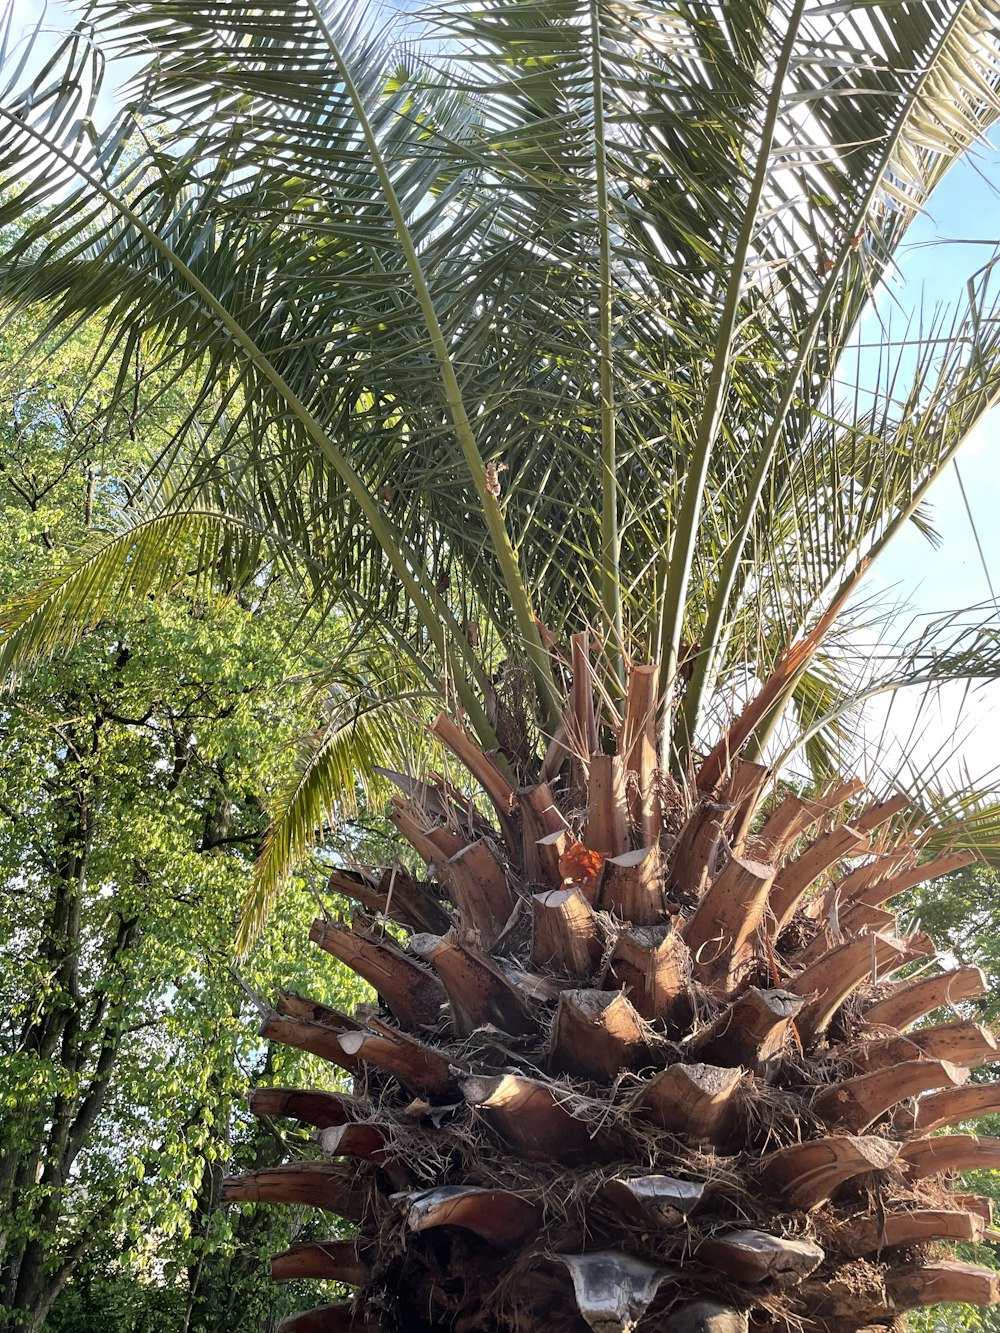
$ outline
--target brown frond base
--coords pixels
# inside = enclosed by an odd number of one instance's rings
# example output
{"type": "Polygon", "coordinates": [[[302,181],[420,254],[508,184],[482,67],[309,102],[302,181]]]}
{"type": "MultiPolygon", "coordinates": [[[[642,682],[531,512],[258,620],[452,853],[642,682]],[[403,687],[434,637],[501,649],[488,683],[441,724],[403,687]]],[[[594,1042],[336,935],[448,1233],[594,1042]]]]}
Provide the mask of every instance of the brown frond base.
{"type": "Polygon", "coordinates": [[[575,678],[563,734],[575,751],[564,789],[555,781],[517,791],[454,723],[442,717],[433,730],[488,796],[495,824],[444,779],[398,776],[392,821],[430,868],[427,883],[406,874],[335,874],[333,887],[365,909],[351,924],[317,921],[311,938],[377,987],[384,1008],[352,1020],[292,995],[264,1025],[267,1037],[310,1050],[353,1078],[353,1092],[258,1090],[251,1105],[260,1114],[294,1116],[315,1127],[318,1158],[227,1181],[226,1198],[313,1205],[346,1219],[354,1236],[297,1246],[272,1261],[275,1278],[316,1277],[355,1287],[356,1297],[289,1320],[286,1331],[520,1333],[542,1328],[560,1333],[847,1333],[898,1328],[904,1311],[941,1301],[996,1303],[997,1275],[947,1258],[941,1243],[981,1239],[990,1217],[987,1201],[949,1191],[949,1176],[976,1166],[1000,1166],[1000,1142],[965,1134],[929,1135],[1000,1107],[994,1087],[966,1083],[971,1069],[999,1058],[994,1036],[965,1017],[903,1033],[934,1009],[977,996],[984,980],[973,968],[946,973],[928,963],[932,942],[901,931],[887,903],[894,894],[963,862],[962,853],[921,862],[922,835],[898,798],[868,804],[854,781],[813,799],[774,798],[766,769],[712,754],[710,790],[668,791],[656,772],[651,668],[633,668],[618,754],[598,754],[586,644],[574,643],[575,678]],[[410,932],[407,946],[383,933],[381,914],[410,932]]]}

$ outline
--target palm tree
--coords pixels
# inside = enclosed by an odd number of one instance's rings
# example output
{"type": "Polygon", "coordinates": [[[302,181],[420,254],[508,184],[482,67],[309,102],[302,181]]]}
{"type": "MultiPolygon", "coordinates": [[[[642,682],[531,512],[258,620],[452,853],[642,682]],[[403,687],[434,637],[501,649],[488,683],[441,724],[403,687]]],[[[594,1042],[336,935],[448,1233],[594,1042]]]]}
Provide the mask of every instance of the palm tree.
{"type": "MultiPolygon", "coordinates": [[[[894,666],[845,688],[816,655],[868,563],[908,520],[998,390],[993,267],[975,276],[959,308],[906,335],[853,385],[844,366],[862,311],[880,301],[904,230],[949,166],[996,117],[996,6],[990,2],[497,0],[443,6],[421,47],[396,47],[371,15],[317,1],[92,0],[76,32],[36,76],[14,47],[0,117],[5,299],[40,304],[45,330],[103,318],[108,356],[136,360],[190,395],[189,420],[169,438],[148,418],[151,464],[130,498],[129,521],[8,615],[4,665],[26,664],[81,631],[121,596],[150,594],[192,568],[227,587],[278,563],[385,638],[449,707],[431,729],[469,777],[396,773],[392,822],[434,874],[337,872],[332,885],[364,909],[351,927],[318,920],[312,939],[375,985],[382,1004],[350,1018],[285,994],[265,1035],[324,1054],[355,1079],[353,1093],[272,1089],[253,1108],[315,1124],[324,1157],[230,1182],[230,1197],[318,1204],[353,1222],[358,1234],[276,1258],[276,1276],[320,1275],[358,1286],[366,1313],[335,1304],[288,1327],[566,1328],[849,1329],[890,1324],[903,1309],[944,1299],[995,1301],[993,1274],[935,1256],[934,1241],[982,1236],[986,1204],[942,1190],[940,1174],[996,1160],[994,1144],[930,1132],[996,1108],[992,1087],[959,1085],[997,1050],[990,1034],[965,1018],[902,1035],[940,1005],[975,997],[982,979],[969,969],[891,980],[934,950],[882,905],[905,888],[961,864],[996,831],[992,815],[957,836],[894,797],[872,804],[833,774],[839,725],[851,700],[893,684],[991,674],[988,628],[971,643],[919,640],[894,666]],[[815,790],[777,793],[765,745],[789,706],[819,780],[815,790]],[[104,52],[144,60],[132,105],[103,133],[90,120],[104,52]]],[[[345,737],[386,742],[385,712],[371,707],[364,728],[335,726],[309,762],[276,829],[246,925],[250,936],[343,769],[345,737]]]]}

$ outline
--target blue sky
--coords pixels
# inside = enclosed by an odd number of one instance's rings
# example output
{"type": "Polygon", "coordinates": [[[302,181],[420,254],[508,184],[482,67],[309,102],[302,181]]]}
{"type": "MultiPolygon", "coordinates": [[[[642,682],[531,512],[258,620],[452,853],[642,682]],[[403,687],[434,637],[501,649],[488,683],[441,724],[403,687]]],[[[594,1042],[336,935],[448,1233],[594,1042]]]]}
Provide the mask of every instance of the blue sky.
{"type": "MultiPolygon", "coordinates": [[[[932,520],[942,541],[936,551],[912,524],[891,543],[866,580],[868,592],[908,602],[912,611],[897,616],[893,632],[906,628],[914,614],[919,622],[951,610],[995,602],[1000,590],[1000,407],[986,414],[960,450],[956,469],[951,467],[928,493],[932,520]]],[[[990,259],[1000,241],[1000,131],[993,130],[994,144],[985,144],[951,169],[932,199],[926,214],[915,220],[898,255],[899,283],[895,290],[903,307],[955,302],[968,278],[990,259]]],[[[988,684],[967,694],[962,686],[949,687],[923,703],[913,692],[895,697],[886,727],[921,764],[939,754],[948,758],[939,775],[945,782],[996,784],[1000,759],[997,732],[1000,715],[1000,685],[988,684]]],[[[880,749],[886,713],[884,703],[875,707],[867,732],[880,749]]],[[[875,337],[878,329],[870,323],[868,336],[875,337]]]]}
{"type": "MultiPolygon", "coordinates": [[[[927,305],[955,300],[969,276],[989,259],[1000,238],[1000,151],[987,144],[952,169],[932,199],[928,212],[913,223],[898,257],[902,287],[897,293],[906,307],[915,304],[922,292],[927,305]]],[[[936,554],[915,528],[901,534],[887,550],[876,570],[881,581],[909,590],[922,609],[936,611],[993,597],[972,532],[954,470],[950,471],[929,494],[935,522],[944,541],[936,554]]],[[[1000,410],[987,415],[959,453],[958,466],[994,590],[1000,593],[1000,516],[998,512],[1000,410]]]]}

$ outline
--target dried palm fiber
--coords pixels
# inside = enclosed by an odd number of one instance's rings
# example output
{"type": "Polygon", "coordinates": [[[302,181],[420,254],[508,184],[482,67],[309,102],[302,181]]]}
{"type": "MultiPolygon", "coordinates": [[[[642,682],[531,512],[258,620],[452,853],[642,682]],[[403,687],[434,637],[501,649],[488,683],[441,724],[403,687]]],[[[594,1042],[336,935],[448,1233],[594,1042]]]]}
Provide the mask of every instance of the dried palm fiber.
{"type": "Polygon", "coordinates": [[[689,794],[661,780],[657,770],[649,668],[633,667],[616,752],[598,753],[589,680],[575,683],[563,735],[589,739],[564,789],[554,781],[519,789],[443,714],[432,728],[486,793],[491,819],[442,779],[399,778],[392,822],[429,867],[426,882],[406,873],[335,872],[331,886],[365,908],[350,925],[317,920],[311,939],[375,986],[382,1007],[349,1018],[287,993],[263,1029],[270,1038],[315,1052],[353,1080],[353,1092],[262,1089],[251,1100],[258,1114],[293,1116],[315,1127],[318,1158],[227,1180],[228,1199],[311,1204],[341,1218],[353,1236],[297,1246],[272,1260],[274,1277],[322,1277],[354,1288],[355,1297],[285,1321],[285,1333],[342,1329],[411,1332],[555,1329],[570,1333],[795,1331],[833,1333],[894,1327],[905,1310],[948,1300],[990,1304],[1000,1299],[997,1274],[944,1257],[940,1242],[979,1239],[989,1222],[989,1202],[947,1188],[955,1171],[1000,1165],[1000,1140],[930,1133],[996,1110],[1000,1097],[987,1085],[964,1086],[971,1070],[998,1058],[992,1034],[965,1018],[913,1028],[935,1009],[980,995],[985,983],[976,969],[938,969],[928,937],[901,929],[888,904],[895,893],[971,860],[964,852],[922,863],[919,834],[899,797],[874,802],[851,780],[816,798],[776,797],[770,772],[716,748],[689,794]],[[404,928],[391,938],[380,915],[404,928]]]}

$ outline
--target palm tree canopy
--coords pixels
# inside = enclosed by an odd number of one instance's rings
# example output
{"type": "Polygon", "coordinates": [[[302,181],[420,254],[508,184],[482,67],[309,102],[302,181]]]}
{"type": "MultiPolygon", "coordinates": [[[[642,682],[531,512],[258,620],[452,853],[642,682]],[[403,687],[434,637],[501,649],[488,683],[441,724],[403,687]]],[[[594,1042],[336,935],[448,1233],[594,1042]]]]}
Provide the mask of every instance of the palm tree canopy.
{"type": "MultiPolygon", "coordinates": [[[[45,335],[101,319],[109,363],[125,366],[112,409],[144,374],[190,402],[187,421],[164,436],[153,408],[141,422],[151,454],[126,519],[68,570],[9,610],[0,666],[44,655],[128,594],[156,592],[190,573],[232,586],[277,562],[410,655],[390,669],[408,695],[436,690],[463,710],[481,746],[444,711],[431,728],[468,774],[458,782],[407,763],[399,721],[365,685],[335,704],[275,820],[242,935],[246,943],[313,828],[349,784],[354,758],[395,755],[393,823],[442,882],[340,871],[331,884],[383,918],[373,930],[318,919],[311,938],[375,986],[393,1021],[339,1012],[287,991],[260,1031],[358,1072],[357,1097],[324,1091],[310,1103],[325,1155],[369,1157],[360,1167],[298,1160],[223,1183],[224,1199],[320,1204],[360,1223],[357,1237],[277,1257],[362,1286],[373,1318],[346,1304],[306,1314],[291,1329],[363,1327],[584,1327],[538,1258],[562,1262],[591,1328],[631,1330],[664,1284],[661,1327],[785,1327],[854,1330],[946,1295],[996,1303],[997,1275],[964,1264],[897,1262],[890,1249],[934,1235],[981,1237],[983,1219],[964,1201],[939,1224],[947,1194],[922,1178],[997,1161],[997,1147],[965,1135],[921,1137],[988,1108],[949,1099],[971,1067],[996,1059],[996,1039],[964,1020],[899,1034],[954,994],[955,972],[929,978],[934,999],[881,985],[935,948],[881,905],[997,840],[997,801],[934,827],[897,797],[869,804],[856,781],[772,802],[772,771],[748,756],[792,702],[807,745],[836,739],[849,692],[816,654],[871,558],[908,520],[998,391],[997,290],[992,264],[974,278],[961,304],[904,333],[854,380],[847,357],[863,309],[882,292],[902,235],[949,165],[995,120],[999,71],[994,0],[485,0],[442,3],[412,50],[346,0],[88,0],[76,32],[40,71],[10,43],[0,104],[0,293],[38,310],[45,335]],[[476,1243],[425,1238],[412,1206],[469,1194],[501,1225],[476,1243]],[[94,126],[104,53],[141,62],[130,104],[105,131],[94,126]],[[638,1217],[620,1191],[654,1181],[695,1191],[711,1170],[704,1214],[666,1204],[638,1217]],[[541,767],[508,743],[512,662],[536,752],[563,719],[541,767]],[[728,1246],[777,1259],[733,1281],[728,1246]],[[721,685],[734,699],[718,744],[704,747],[721,685]],[[911,1096],[939,1088],[949,1105],[919,1122],[911,1096]],[[474,781],[492,798],[496,826],[467,797],[474,781]],[[605,645],[601,671],[592,668],[585,626],[605,645]],[[922,1198],[932,1230],[905,1230],[922,1198]]],[[[995,630],[953,620],[851,684],[854,692],[996,672],[995,630]]],[[[299,1093],[271,1088],[254,1106],[263,1115],[304,1111],[299,1093]]],[[[966,968],[960,995],[979,995],[983,979],[966,968]]]]}
{"type": "MultiPolygon", "coordinates": [[[[502,0],[437,6],[413,45],[406,25],[345,2],[96,0],[81,7],[79,27],[43,66],[7,36],[0,115],[4,299],[41,306],[46,332],[100,316],[109,356],[135,357],[187,392],[191,411],[181,431],[161,439],[152,420],[140,518],[8,615],[4,665],[28,660],[95,619],[110,598],[155,587],[193,553],[207,573],[247,571],[264,557],[305,575],[316,597],[342,601],[408,646],[431,683],[443,674],[485,744],[496,744],[489,672],[502,654],[528,659],[545,731],[560,710],[546,643],[589,624],[610,642],[605,688],[614,708],[622,652],[661,661],[672,751],[682,766],[722,680],[740,666],[759,679],[905,521],[923,521],[922,497],[997,393],[997,285],[991,266],[976,275],[958,306],[896,336],[854,376],[846,356],[861,313],[880,292],[905,229],[953,161],[981,137],[998,113],[995,1],[718,0],[502,0]],[[105,130],[93,122],[106,56],[140,61],[126,107],[105,130]]],[[[827,679],[799,674],[788,683],[806,723],[835,723],[842,701],[827,679]]],[[[993,671],[977,646],[976,663],[952,653],[950,674],[993,671]]]]}

